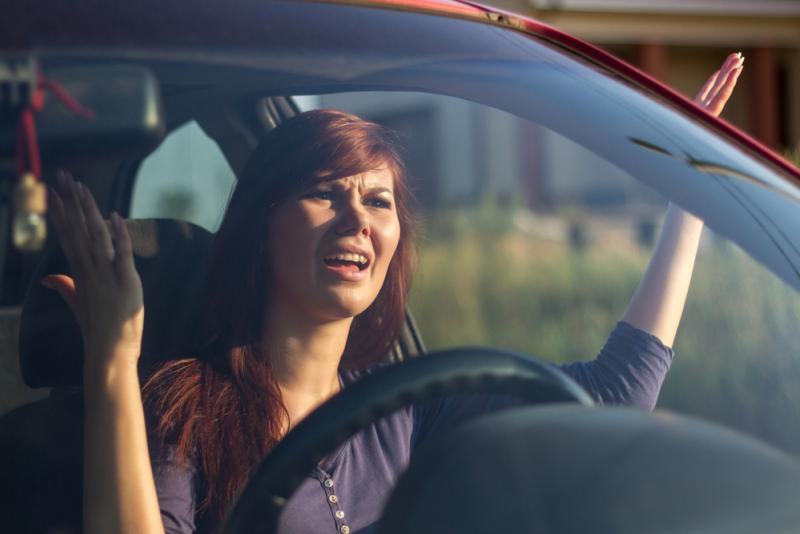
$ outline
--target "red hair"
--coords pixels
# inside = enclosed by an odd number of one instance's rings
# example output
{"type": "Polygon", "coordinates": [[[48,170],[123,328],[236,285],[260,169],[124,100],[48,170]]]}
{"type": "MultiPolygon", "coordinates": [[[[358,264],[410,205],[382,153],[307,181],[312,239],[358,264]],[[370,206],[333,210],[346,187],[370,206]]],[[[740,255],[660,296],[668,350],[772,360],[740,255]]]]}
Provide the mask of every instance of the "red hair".
{"type": "Polygon", "coordinates": [[[414,262],[413,229],[405,172],[393,135],[381,126],[337,110],[316,110],[299,114],[268,133],[250,158],[232,196],[224,219],[216,236],[210,259],[204,326],[210,337],[206,349],[196,357],[162,363],[144,385],[144,396],[150,412],[157,414],[154,427],[157,440],[174,448],[178,460],[192,462],[201,472],[205,493],[198,507],[216,529],[252,470],[282,436],[282,422],[287,414],[261,338],[269,292],[268,228],[275,205],[314,181],[330,180],[387,167],[395,177],[394,196],[402,233],[383,285],[374,302],[353,321],[342,361],[344,367],[366,367],[381,360],[398,336],[404,323],[406,299],[414,262]]]}

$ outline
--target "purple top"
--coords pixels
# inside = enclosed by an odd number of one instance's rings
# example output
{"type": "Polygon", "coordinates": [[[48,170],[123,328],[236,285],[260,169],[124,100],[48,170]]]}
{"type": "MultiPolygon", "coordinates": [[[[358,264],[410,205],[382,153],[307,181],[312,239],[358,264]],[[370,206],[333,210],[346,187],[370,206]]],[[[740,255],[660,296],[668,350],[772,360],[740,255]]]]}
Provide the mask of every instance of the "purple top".
{"type": "MultiPolygon", "coordinates": [[[[514,404],[507,396],[454,395],[437,401],[406,407],[376,422],[350,439],[308,476],[288,502],[281,516],[279,534],[367,534],[373,531],[395,482],[409,462],[415,448],[430,436],[464,419],[514,404]]],[[[661,385],[673,358],[673,352],[655,337],[624,322],[619,322],[594,361],[570,363],[559,367],[585,388],[600,405],[626,405],[652,410],[655,405],[661,385]]],[[[158,459],[158,451],[153,451],[155,479],[165,530],[168,534],[206,532],[202,517],[195,518],[196,488],[195,468],[171,461],[167,450],[166,458],[158,459]]],[[[342,370],[341,379],[344,386],[357,380],[361,373],[342,370]]]]}

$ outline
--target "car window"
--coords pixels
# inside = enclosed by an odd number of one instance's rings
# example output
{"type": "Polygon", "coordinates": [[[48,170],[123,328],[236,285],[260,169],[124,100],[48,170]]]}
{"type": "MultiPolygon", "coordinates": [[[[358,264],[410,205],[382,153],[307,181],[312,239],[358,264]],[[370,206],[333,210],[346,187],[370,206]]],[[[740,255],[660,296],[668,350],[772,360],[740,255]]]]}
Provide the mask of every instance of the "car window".
{"type": "Polygon", "coordinates": [[[137,172],[131,206],[131,218],[172,218],[188,221],[214,232],[218,227],[236,177],[216,143],[206,135],[195,121],[191,121],[172,132],[157,149],[142,162],[137,172]]]}
{"type": "MultiPolygon", "coordinates": [[[[541,124],[496,109],[457,98],[404,92],[326,94],[306,101],[306,106],[341,108],[390,127],[398,133],[419,204],[423,235],[410,305],[429,350],[468,345],[510,348],[558,364],[595,357],[624,311],[643,274],[659,232],[668,201],[660,192],[671,190],[669,182],[652,189],[647,177],[638,179],[606,159],[541,124]]],[[[675,360],[663,388],[659,407],[712,419],[759,437],[800,455],[800,427],[785,424],[800,408],[795,386],[800,377],[796,326],[800,321],[800,299],[796,291],[724,236],[705,228],[693,280],[675,347],[675,360]]]]}

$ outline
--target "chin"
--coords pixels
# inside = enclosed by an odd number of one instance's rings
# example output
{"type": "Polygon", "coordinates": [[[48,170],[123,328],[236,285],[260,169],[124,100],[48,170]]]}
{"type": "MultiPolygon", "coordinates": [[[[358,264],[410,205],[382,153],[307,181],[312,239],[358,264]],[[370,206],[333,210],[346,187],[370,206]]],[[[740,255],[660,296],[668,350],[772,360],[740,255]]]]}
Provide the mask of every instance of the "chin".
{"type": "Polygon", "coordinates": [[[360,296],[356,297],[351,295],[347,296],[337,295],[327,299],[325,303],[321,305],[321,309],[325,310],[325,315],[342,319],[347,318],[353,318],[362,313],[370,306],[375,299],[360,296]]]}

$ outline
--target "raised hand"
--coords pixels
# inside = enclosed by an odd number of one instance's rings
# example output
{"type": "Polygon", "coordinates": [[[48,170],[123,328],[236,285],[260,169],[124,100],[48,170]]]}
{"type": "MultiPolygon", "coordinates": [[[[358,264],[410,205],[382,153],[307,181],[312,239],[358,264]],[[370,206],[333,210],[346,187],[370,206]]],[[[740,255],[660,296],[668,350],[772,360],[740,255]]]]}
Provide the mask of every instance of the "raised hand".
{"type": "Polygon", "coordinates": [[[47,276],[40,283],[58,292],[75,315],[83,335],[85,355],[84,374],[89,379],[99,378],[119,364],[136,366],[140,352],[144,314],[142,284],[134,266],[130,239],[122,219],[116,214],[111,214],[109,227],[104,222],[92,195],[84,185],[76,182],[69,174],[61,172],[58,177],[58,191],[50,188],[49,197],[51,220],[73,272],[73,277],[61,274],[47,276]]]}
{"type": "Polygon", "coordinates": [[[732,93],[743,68],[744,58],[741,53],[732,53],[726,59],[721,68],[712,74],[696,96],[694,101],[714,116],[719,116],[732,93]]]}
{"type": "MultiPolygon", "coordinates": [[[[704,221],[670,203],[660,236],[646,271],[624,315],[622,320],[654,335],[669,347],[673,344],[684,308],[704,221]]],[[[710,77],[695,98],[695,102],[717,117],[730,97],[741,72],[744,59],[739,52],[728,56],[721,68],[710,77]]]]}

